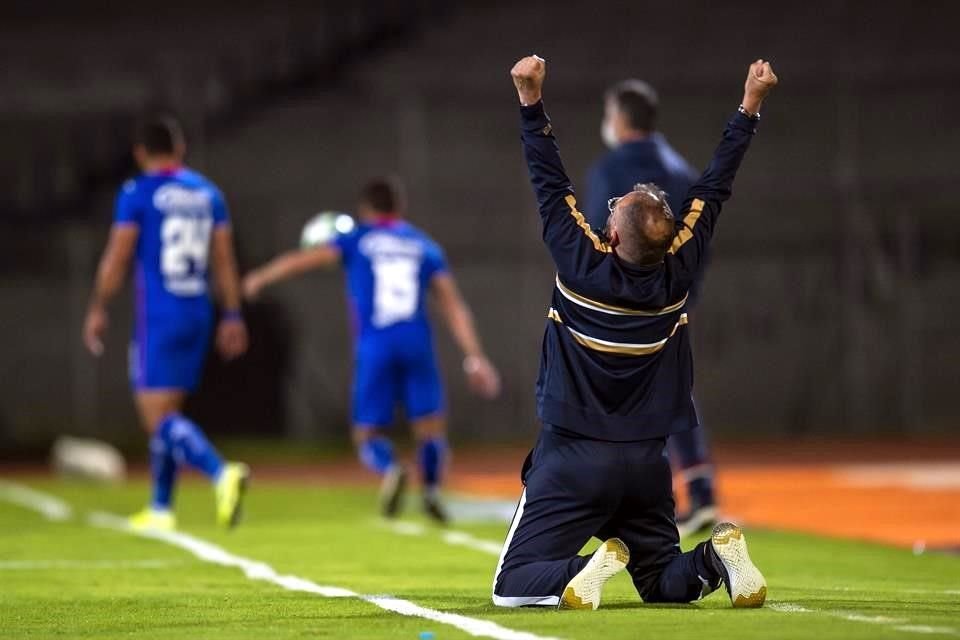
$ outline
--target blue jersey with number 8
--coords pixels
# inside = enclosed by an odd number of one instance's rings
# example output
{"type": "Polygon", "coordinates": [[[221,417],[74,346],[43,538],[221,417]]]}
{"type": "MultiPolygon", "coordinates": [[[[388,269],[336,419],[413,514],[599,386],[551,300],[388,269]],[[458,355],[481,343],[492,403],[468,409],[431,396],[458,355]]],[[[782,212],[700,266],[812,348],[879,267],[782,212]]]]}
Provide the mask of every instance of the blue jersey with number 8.
{"type": "Polygon", "coordinates": [[[334,241],[341,251],[343,265],[346,273],[356,332],[360,340],[404,333],[409,336],[430,334],[425,299],[431,279],[437,274],[446,270],[445,258],[439,246],[422,231],[402,220],[392,220],[374,224],[360,224],[353,232],[338,236],[334,241]]]}

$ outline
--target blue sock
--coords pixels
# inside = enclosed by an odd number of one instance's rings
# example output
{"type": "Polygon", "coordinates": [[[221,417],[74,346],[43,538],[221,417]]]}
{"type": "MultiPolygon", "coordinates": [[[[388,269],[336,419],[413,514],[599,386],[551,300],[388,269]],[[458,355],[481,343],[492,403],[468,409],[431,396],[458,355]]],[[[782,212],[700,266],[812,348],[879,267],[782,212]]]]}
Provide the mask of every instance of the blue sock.
{"type": "Polygon", "coordinates": [[[392,443],[388,438],[381,436],[376,436],[367,440],[360,445],[358,451],[361,462],[371,470],[380,475],[384,474],[394,463],[394,457],[392,443]]]}
{"type": "Polygon", "coordinates": [[[153,492],[151,506],[154,510],[169,510],[172,505],[172,497],[174,486],[176,480],[177,466],[169,449],[157,431],[151,438],[149,444],[151,474],[153,492]]]}
{"type": "Polygon", "coordinates": [[[439,437],[434,437],[425,440],[420,443],[419,454],[419,460],[424,488],[428,490],[436,489],[440,483],[447,446],[445,438],[439,437]]]}
{"type": "Polygon", "coordinates": [[[179,465],[186,464],[198,470],[211,479],[216,480],[223,467],[223,461],[217,452],[207,439],[200,427],[184,416],[175,413],[167,416],[160,424],[157,431],[159,437],[163,439],[175,463],[179,465]]]}

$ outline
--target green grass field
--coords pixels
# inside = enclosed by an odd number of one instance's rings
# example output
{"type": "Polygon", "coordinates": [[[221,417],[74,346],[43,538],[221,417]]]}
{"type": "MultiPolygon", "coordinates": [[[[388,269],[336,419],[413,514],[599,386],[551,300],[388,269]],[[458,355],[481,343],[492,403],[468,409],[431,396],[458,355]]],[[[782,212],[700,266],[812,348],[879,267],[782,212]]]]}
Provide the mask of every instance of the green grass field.
{"type": "Polygon", "coordinates": [[[955,637],[960,635],[960,558],[943,555],[914,555],[906,550],[785,533],[747,530],[752,554],[770,583],[767,606],[759,610],[732,610],[724,592],[716,593],[700,603],[682,606],[648,606],[640,603],[626,575],[617,576],[605,591],[603,608],[596,612],[497,609],[490,602],[491,580],[505,523],[457,523],[453,537],[411,515],[402,533],[373,517],[374,491],[261,482],[250,493],[245,524],[232,533],[214,527],[210,489],[190,480],[179,490],[178,509],[180,531],[217,547],[203,546],[200,553],[227,551],[231,562],[240,557],[268,565],[218,566],[165,539],[151,539],[89,524],[90,512],[128,513],[142,506],[147,488],[139,481],[123,487],[101,487],[34,478],[17,482],[64,500],[73,510],[65,520],[51,520],[36,511],[9,503],[10,484],[0,488],[0,544],[0,638],[111,638],[133,636],[149,638],[417,638],[430,631],[437,640],[472,637],[463,625],[477,633],[494,629],[494,637],[534,640],[538,638],[597,639],[640,638],[818,638],[955,637]],[[405,601],[336,597],[310,592],[315,586],[281,577],[292,576],[365,595],[388,595],[405,601]],[[262,578],[267,575],[308,591],[289,590],[262,578]],[[450,613],[461,627],[443,622],[450,613]],[[403,614],[426,612],[435,619],[403,614]]]}

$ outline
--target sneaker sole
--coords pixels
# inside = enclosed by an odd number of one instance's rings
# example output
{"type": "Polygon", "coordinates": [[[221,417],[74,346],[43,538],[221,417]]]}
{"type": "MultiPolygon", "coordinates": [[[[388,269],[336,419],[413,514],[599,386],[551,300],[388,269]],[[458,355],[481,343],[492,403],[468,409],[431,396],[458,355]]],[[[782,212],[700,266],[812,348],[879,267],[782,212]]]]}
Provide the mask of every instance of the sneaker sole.
{"type": "Polygon", "coordinates": [[[237,491],[237,499],[234,508],[231,513],[228,526],[231,530],[239,524],[242,519],[243,509],[243,503],[250,479],[250,469],[245,467],[242,469],[237,491]]]}
{"type": "Polygon", "coordinates": [[[625,569],[629,561],[630,555],[629,550],[624,542],[617,538],[612,538],[602,543],[589,562],[568,584],[565,588],[558,604],[558,609],[578,609],[595,610],[599,607],[603,587],[608,580],[621,571],[625,569]]]}
{"type": "Polygon", "coordinates": [[[743,533],[739,527],[730,523],[721,523],[714,528],[711,539],[714,550],[722,562],[727,573],[727,587],[733,608],[760,608],[765,602],[767,591],[766,580],[750,559],[743,533]]]}

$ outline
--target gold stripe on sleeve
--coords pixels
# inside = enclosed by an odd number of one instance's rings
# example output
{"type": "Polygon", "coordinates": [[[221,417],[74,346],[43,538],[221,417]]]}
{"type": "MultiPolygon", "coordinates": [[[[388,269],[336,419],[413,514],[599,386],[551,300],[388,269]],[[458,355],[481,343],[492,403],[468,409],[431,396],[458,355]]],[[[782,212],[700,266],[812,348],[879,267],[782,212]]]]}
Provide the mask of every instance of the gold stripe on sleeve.
{"type": "Polygon", "coordinates": [[[674,254],[689,240],[693,237],[693,230],[699,219],[704,207],[705,202],[699,199],[694,199],[692,203],[689,211],[683,220],[683,226],[678,233],[673,242],[669,250],[669,254],[674,254]]]}
{"type": "Polygon", "coordinates": [[[583,215],[577,208],[576,198],[572,195],[567,195],[564,200],[570,209],[570,214],[586,236],[592,243],[595,250],[604,253],[610,253],[613,249],[595,233],[583,215]]]}

